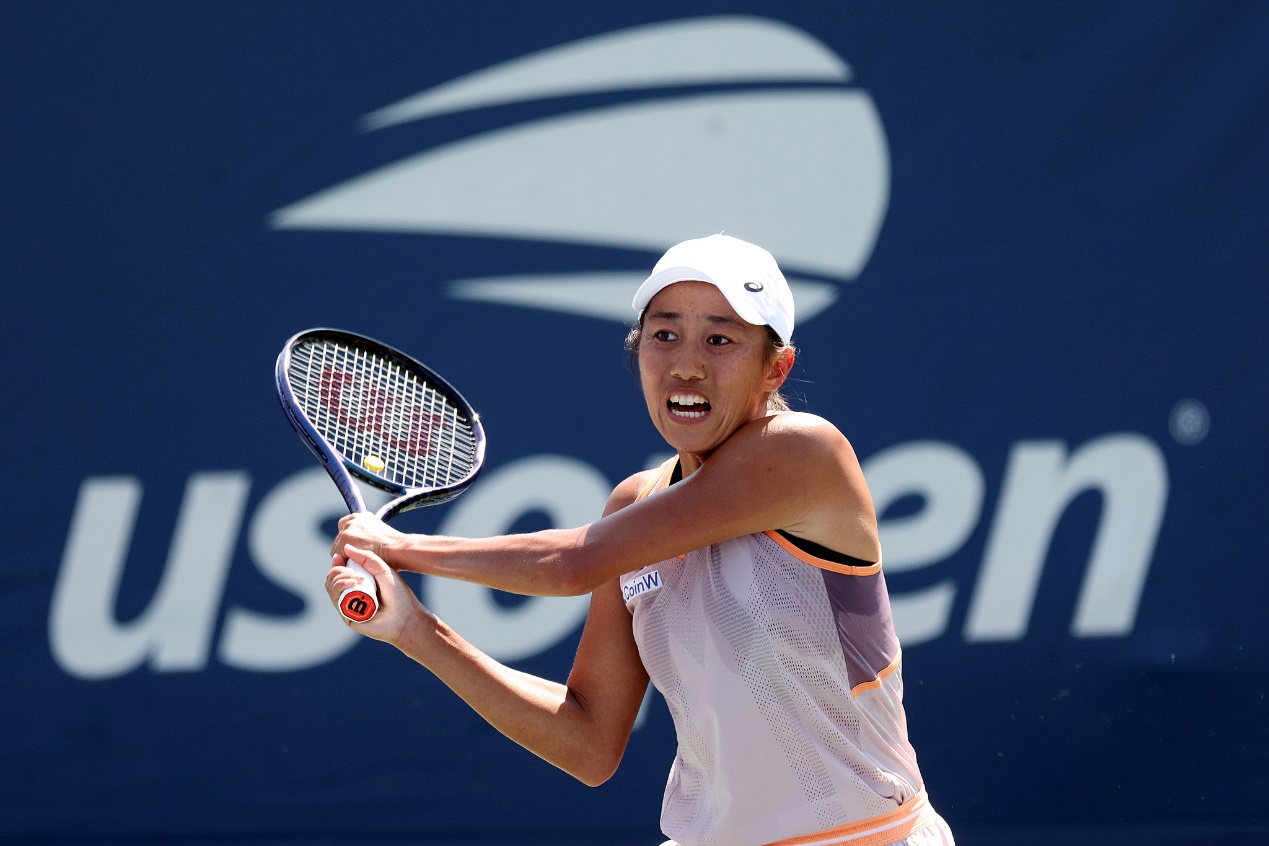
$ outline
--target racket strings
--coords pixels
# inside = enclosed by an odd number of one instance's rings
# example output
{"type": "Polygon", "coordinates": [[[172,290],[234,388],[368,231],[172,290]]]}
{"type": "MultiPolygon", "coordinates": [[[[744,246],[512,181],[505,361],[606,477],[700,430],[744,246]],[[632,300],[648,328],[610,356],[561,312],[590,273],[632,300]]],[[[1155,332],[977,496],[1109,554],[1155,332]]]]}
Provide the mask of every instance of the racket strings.
{"type": "Polygon", "coordinates": [[[315,428],[346,460],[366,468],[368,456],[384,462],[383,470],[368,468],[378,476],[408,488],[446,488],[464,479],[475,467],[477,446],[471,420],[452,400],[416,373],[369,350],[324,339],[303,342],[294,349],[287,375],[298,403],[315,428]]]}

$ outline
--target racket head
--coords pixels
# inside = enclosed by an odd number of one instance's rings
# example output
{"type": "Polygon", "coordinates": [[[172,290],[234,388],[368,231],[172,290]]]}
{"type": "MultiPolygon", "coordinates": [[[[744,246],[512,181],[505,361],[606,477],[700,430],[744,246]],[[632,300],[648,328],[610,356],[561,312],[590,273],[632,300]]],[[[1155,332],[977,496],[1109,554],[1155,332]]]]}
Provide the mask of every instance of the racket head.
{"type": "Polygon", "coordinates": [[[442,376],[405,353],[371,338],[338,329],[316,327],[290,337],[278,358],[275,371],[279,399],[293,427],[330,473],[351,511],[367,510],[353,477],[396,497],[378,512],[381,518],[452,499],[471,485],[484,463],[485,436],[479,417],[468,401],[442,376]]]}

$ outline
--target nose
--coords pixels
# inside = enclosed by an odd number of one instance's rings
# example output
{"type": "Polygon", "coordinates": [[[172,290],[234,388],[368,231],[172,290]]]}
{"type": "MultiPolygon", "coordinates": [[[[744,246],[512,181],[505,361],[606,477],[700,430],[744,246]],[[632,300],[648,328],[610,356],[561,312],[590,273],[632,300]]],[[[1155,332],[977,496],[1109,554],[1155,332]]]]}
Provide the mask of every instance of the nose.
{"type": "Polygon", "coordinates": [[[690,348],[690,344],[682,344],[677,350],[671,363],[670,372],[674,378],[685,380],[699,380],[705,377],[705,369],[703,361],[697,352],[690,348]]]}

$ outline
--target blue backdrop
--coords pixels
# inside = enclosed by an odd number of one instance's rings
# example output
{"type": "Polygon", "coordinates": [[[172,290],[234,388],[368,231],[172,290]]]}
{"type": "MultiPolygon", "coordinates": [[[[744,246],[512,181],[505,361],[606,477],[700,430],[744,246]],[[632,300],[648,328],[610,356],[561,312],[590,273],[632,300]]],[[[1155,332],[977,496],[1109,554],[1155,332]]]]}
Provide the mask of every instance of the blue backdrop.
{"type": "MultiPolygon", "coordinates": [[[[664,453],[619,352],[634,284],[671,242],[722,230],[764,244],[778,256],[799,296],[795,404],[835,420],[860,453],[877,503],[905,665],[909,726],[933,800],[965,843],[1264,843],[1269,836],[1269,643],[1264,605],[1269,504],[1269,6],[1257,3],[884,4],[811,2],[229,3],[12,2],[0,5],[0,305],[8,330],[3,586],[0,840],[7,842],[658,842],[657,812],[674,742],[665,706],[651,697],[618,774],[598,790],[584,788],[490,730],[430,676],[387,647],[349,638],[320,593],[326,548],[341,502],[285,423],[272,392],[272,361],[288,335],[317,324],[363,331],[412,352],[452,379],[480,410],[490,436],[487,474],[458,501],[401,518],[410,530],[481,534],[585,523],[599,514],[608,487],[664,453]]],[[[522,600],[431,580],[415,584],[437,613],[492,654],[531,673],[564,678],[586,600],[522,600]]]]}

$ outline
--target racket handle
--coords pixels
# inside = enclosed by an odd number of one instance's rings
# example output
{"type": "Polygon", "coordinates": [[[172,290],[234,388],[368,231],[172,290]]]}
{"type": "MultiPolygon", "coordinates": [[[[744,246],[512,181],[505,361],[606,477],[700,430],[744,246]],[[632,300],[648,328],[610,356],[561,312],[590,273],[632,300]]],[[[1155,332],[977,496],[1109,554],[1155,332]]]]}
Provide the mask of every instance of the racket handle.
{"type": "Polygon", "coordinates": [[[366,622],[374,616],[378,609],[377,589],[374,578],[358,563],[350,559],[345,561],[345,566],[354,572],[359,581],[357,585],[346,589],[340,594],[338,602],[339,609],[345,618],[354,622],[366,622]]]}

